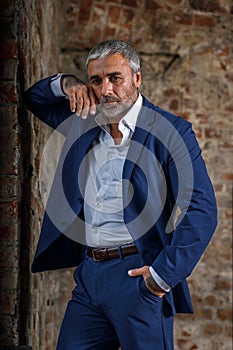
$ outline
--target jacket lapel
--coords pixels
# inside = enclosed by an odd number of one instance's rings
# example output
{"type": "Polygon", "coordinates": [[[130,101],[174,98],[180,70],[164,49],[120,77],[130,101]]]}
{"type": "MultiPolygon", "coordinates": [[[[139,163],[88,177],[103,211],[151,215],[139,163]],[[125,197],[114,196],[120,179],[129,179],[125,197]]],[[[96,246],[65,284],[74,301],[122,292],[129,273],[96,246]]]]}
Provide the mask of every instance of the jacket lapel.
{"type": "Polygon", "coordinates": [[[155,112],[150,108],[150,103],[143,96],[143,105],[141,110],[139,114],[135,130],[132,137],[129,149],[127,155],[125,165],[123,171],[123,179],[130,179],[133,170],[135,165],[136,165],[141,153],[142,153],[146,141],[150,135],[150,132],[155,122],[155,116],[154,118],[155,112]]]}

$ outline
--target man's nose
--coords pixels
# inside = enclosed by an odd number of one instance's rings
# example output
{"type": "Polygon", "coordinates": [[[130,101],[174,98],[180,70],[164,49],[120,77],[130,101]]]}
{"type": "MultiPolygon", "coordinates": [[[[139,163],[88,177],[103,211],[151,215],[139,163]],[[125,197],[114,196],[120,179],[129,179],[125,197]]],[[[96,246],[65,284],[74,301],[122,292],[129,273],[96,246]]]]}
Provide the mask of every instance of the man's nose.
{"type": "Polygon", "coordinates": [[[102,96],[106,96],[111,94],[113,90],[112,83],[108,80],[110,79],[103,79],[102,84],[101,92],[102,96]]]}

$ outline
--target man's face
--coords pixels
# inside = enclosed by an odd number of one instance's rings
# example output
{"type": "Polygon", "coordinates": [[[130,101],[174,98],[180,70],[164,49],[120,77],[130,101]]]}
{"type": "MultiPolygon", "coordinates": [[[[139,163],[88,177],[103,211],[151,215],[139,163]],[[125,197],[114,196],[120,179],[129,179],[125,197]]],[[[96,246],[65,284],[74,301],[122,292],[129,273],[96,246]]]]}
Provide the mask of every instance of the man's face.
{"type": "Polygon", "coordinates": [[[116,118],[122,117],[137,99],[138,95],[138,88],[141,83],[141,76],[140,72],[136,73],[133,73],[130,67],[128,59],[124,58],[121,54],[115,54],[101,59],[91,60],[88,66],[88,77],[91,85],[94,90],[99,103],[100,110],[109,118],[116,118]]]}

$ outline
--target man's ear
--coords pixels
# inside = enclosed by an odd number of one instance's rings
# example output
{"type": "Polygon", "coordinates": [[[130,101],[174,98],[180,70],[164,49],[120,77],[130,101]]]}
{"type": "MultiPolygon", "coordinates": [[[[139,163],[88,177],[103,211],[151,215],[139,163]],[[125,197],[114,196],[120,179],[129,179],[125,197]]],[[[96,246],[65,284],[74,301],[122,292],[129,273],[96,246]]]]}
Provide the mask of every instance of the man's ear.
{"type": "Polygon", "coordinates": [[[138,72],[134,74],[134,83],[137,89],[138,88],[139,88],[141,84],[141,73],[139,70],[138,72]]]}

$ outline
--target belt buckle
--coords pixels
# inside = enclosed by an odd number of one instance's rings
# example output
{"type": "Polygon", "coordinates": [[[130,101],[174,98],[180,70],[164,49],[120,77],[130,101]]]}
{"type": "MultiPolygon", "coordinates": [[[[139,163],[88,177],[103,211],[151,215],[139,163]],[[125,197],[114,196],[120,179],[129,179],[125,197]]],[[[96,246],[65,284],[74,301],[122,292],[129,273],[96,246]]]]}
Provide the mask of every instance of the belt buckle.
{"type": "Polygon", "coordinates": [[[102,253],[106,253],[107,249],[107,248],[98,249],[97,247],[97,249],[93,249],[92,252],[92,257],[95,262],[99,262],[105,260],[105,258],[103,257],[101,257],[102,253]],[[98,255],[97,257],[95,253],[100,254],[99,258],[98,255]]]}

